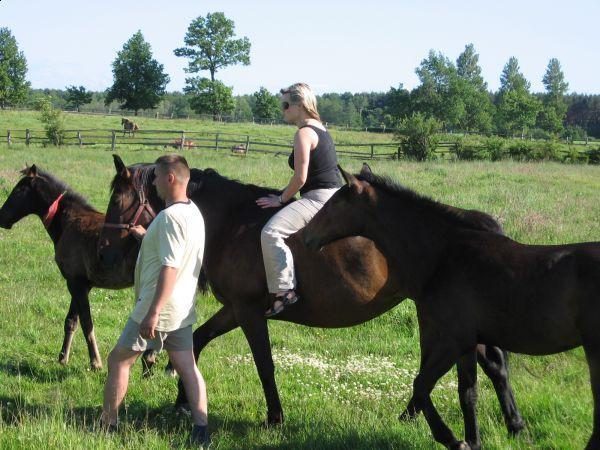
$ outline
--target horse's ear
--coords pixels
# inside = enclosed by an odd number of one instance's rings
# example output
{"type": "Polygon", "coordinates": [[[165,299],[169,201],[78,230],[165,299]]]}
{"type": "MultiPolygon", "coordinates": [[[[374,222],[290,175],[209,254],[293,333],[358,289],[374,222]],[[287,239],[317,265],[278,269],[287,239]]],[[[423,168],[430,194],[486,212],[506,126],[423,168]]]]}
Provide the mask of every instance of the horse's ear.
{"type": "Polygon", "coordinates": [[[360,175],[364,177],[370,176],[373,174],[371,169],[369,165],[367,163],[363,163],[363,165],[361,169],[360,175]]]}
{"type": "Polygon", "coordinates": [[[117,154],[113,154],[113,158],[115,167],[117,172],[120,176],[124,178],[128,178],[130,176],[130,172],[129,171],[125,165],[122,160],[117,154]]]}
{"type": "Polygon", "coordinates": [[[338,168],[347,185],[353,189],[356,193],[360,194],[362,191],[362,186],[355,176],[343,170],[339,164],[338,168]]]}
{"type": "Polygon", "coordinates": [[[34,164],[28,168],[27,171],[26,175],[33,178],[36,177],[37,177],[38,173],[37,172],[37,168],[35,164],[34,164]]]}

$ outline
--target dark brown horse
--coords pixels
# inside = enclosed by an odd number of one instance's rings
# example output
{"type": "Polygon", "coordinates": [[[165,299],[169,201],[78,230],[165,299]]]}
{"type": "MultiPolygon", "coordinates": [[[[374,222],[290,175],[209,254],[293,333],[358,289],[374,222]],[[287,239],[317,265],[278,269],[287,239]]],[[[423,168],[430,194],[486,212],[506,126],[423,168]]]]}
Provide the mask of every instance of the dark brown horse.
{"type": "Polygon", "coordinates": [[[469,220],[454,210],[383,178],[371,175],[357,178],[344,172],[347,184],[335,194],[304,230],[304,241],[313,250],[349,236],[359,235],[373,240],[390,262],[389,276],[408,288],[404,293],[415,300],[420,327],[421,361],[419,373],[414,382],[414,405],[416,410],[422,410],[436,440],[452,449],[462,446],[442,420],[430,399],[430,394],[437,381],[456,363],[467,373],[475,374],[475,349],[478,344],[497,345],[509,351],[534,355],[551,354],[583,346],[589,366],[594,403],[593,430],[587,449],[600,449],[600,242],[548,246],[521,244],[495,232],[473,229],[469,220]]]}
{"type": "MultiPolygon", "coordinates": [[[[249,343],[264,390],[268,408],[267,423],[279,423],[284,420],[276,384],[267,324],[264,313],[268,303],[267,288],[260,244],[260,230],[277,209],[262,209],[256,206],[255,199],[277,191],[227,179],[211,169],[201,170],[193,169],[188,193],[202,212],[206,227],[206,244],[203,270],[217,300],[223,304],[222,308],[194,332],[194,350],[196,358],[205,346],[215,338],[240,326],[249,343]]],[[[299,283],[300,303],[273,318],[315,327],[348,327],[368,321],[391,309],[406,297],[404,293],[413,283],[409,280],[399,280],[388,275],[396,271],[369,239],[357,237],[337,242],[322,252],[310,251],[303,244],[297,233],[287,240],[293,252],[299,283]]],[[[518,432],[523,426],[509,383],[505,355],[500,349],[482,347],[479,362],[495,385],[507,426],[511,433],[518,432]]],[[[113,191],[107,211],[107,223],[127,223],[137,206],[132,183],[138,170],[153,170],[151,165],[126,167],[115,154],[116,175],[112,183],[113,191]]],[[[119,260],[122,248],[126,251],[134,238],[126,236],[126,230],[105,229],[100,240],[102,257],[108,263],[119,260]]],[[[476,379],[459,372],[461,404],[465,409],[465,417],[474,418],[476,379]]],[[[487,229],[491,226],[498,230],[494,221],[481,214],[474,214],[460,210],[473,221],[473,227],[487,229]]],[[[148,183],[146,196],[156,211],[162,207],[152,184],[148,183]]],[[[411,401],[404,416],[412,416],[416,411],[411,401]]],[[[476,424],[470,420],[466,427],[477,435],[476,424]]],[[[185,398],[180,388],[178,402],[183,402],[185,398]]]]}
{"type": "MultiPolygon", "coordinates": [[[[96,341],[90,309],[88,294],[92,287],[119,289],[133,285],[133,272],[138,249],[133,247],[125,253],[120,263],[109,267],[100,264],[97,256],[98,238],[104,222],[104,215],[96,210],[80,195],[49,173],[39,170],[34,165],[22,171],[23,176],[16,185],[0,210],[0,227],[8,229],[27,215],[34,214],[40,218],[54,244],[55,260],[71,294],[71,300],[64,326],[64,339],[59,358],[60,364],[67,364],[73,338],[79,319],[87,343],[91,366],[93,370],[101,369],[102,363],[96,341]]],[[[154,352],[148,352],[143,359],[145,366],[156,357],[154,352]]]]}

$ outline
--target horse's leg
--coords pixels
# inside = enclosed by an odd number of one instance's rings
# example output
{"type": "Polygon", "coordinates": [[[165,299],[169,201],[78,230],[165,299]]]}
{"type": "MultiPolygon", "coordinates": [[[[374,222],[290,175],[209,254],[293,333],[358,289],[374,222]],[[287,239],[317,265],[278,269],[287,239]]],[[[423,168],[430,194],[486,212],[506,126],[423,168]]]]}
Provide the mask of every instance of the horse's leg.
{"type": "Polygon", "coordinates": [[[430,394],[438,380],[450,370],[452,366],[460,357],[461,353],[457,346],[452,346],[450,342],[438,340],[430,342],[427,336],[421,341],[421,363],[419,373],[414,381],[413,390],[415,408],[423,412],[435,440],[451,449],[464,449],[469,448],[465,442],[457,440],[453,433],[443,421],[430,398],[430,394]]]}
{"type": "Polygon", "coordinates": [[[462,441],[457,440],[450,428],[443,421],[431,400],[430,394],[438,380],[448,372],[455,363],[461,363],[461,373],[466,374],[473,368],[466,370],[469,361],[461,357],[470,354],[474,356],[476,347],[475,343],[469,348],[469,330],[467,324],[447,323],[446,317],[438,315],[444,308],[450,308],[452,304],[446,301],[442,304],[434,293],[421,301],[416,301],[417,313],[419,328],[421,356],[419,372],[413,383],[414,404],[417,411],[422,411],[429,426],[435,440],[451,449],[467,449],[469,445],[462,441]]]}
{"type": "Polygon", "coordinates": [[[90,360],[90,365],[92,370],[100,370],[102,367],[102,361],[98,349],[93,327],[88,295],[91,288],[87,280],[79,279],[72,279],[67,281],[67,285],[70,292],[76,302],[82,329],[87,343],[90,360]]]}
{"type": "Polygon", "coordinates": [[[282,424],[284,419],[283,413],[275,380],[274,371],[274,366],[272,355],[267,323],[265,318],[263,309],[251,310],[235,311],[243,331],[250,346],[264,392],[267,405],[267,416],[266,425],[282,424]]]}
{"type": "Polygon", "coordinates": [[[509,380],[508,369],[508,353],[496,347],[492,346],[477,345],[477,355],[479,364],[485,373],[492,382],[503,413],[505,423],[509,434],[514,435],[518,434],[526,426],[519,412],[509,380]]]}
{"type": "Polygon", "coordinates": [[[466,440],[472,450],[479,450],[481,446],[479,431],[476,412],[477,396],[477,353],[472,351],[463,356],[457,364],[458,386],[459,398],[464,421],[465,437],[466,440]]]}
{"type": "Polygon", "coordinates": [[[593,398],[594,407],[593,414],[593,427],[592,434],[586,446],[586,450],[600,450],[600,338],[588,339],[584,338],[583,343],[590,374],[590,380],[593,398]]]}
{"type": "MultiPolygon", "coordinates": [[[[508,353],[496,347],[482,345],[478,345],[477,350],[477,359],[485,374],[489,377],[492,382],[498,398],[508,432],[512,435],[518,434],[525,426],[518,410],[512,389],[508,377],[508,353]]],[[[400,420],[412,420],[420,411],[416,409],[414,401],[414,396],[409,401],[404,412],[399,416],[400,420]]]]}
{"type": "Polygon", "coordinates": [[[61,351],[59,355],[59,364],[65,365],[68,363],[72,342],[75,332],[77,328],[78,320],[78,313],[75,299],[72,296],[71,299],[69,310],[65,319],[64,328],[64,338],[62,347],[61,351]]]}
{"type": "Polygon", "coordinates": [[[149,378],[152,374],[152,369],[156,361],[159,352],[153,349],[148,349],[143,353],[141,358],[142,366],[142,378],[149,378]]]}
{"type": "MultiPolygon", "coordinates": [[[[207,344],[217,337],[222,335],[238,327],[238,323],[236,319],[232,308],[228,306],[223,306],[219,311],[194,331],[193,336],[193,348],[195,360],[198,361],[200,353],[207,344]]],[[[187,404],[187,398],[181,380],[179,380],[178,387],[178,395],[175,404],[179,407],[185,407],[187,404]]]]}

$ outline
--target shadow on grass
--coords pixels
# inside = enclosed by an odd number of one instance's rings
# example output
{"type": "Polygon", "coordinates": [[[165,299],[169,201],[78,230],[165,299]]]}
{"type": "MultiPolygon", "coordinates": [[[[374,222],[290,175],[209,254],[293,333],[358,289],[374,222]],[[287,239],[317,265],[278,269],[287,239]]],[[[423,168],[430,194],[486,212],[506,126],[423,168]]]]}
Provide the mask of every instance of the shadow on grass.
{"type": "MultiPolygon", "coordinates": [[[[268,450],[273,449],[339,449],[358,448],[363,449],[414,448],[414,444],[395,433],[373,433],[366,435],[355,430],[336,430],[327,424],[320,422],[313,424],[307,429],[306,424],[287,423],[283,425],[267,429],[252,421],[237,420],[210,413],[210,427],[217,447],[219,447],[218,435],[221,431],[227,433],[227,440],[235,442],[252,441],[252,435],[272,433],[281,434],[281,440],[267,444],[254,444],[252,448],[268,450]]],[[[131,435],[140,432],[153,432],[179,447],[188,447],[187,441],[190,430],[190,415],[178,411],[172,404],[157,408],[148,408],[145,403],[136,401],[128,404],[126,410],[121,413],[121,429],[111,438],[121,440],[125,445],[129,440],[131,435]]],[[[97,429],[100,407],[77,407],[58,410],[54,407],[39,404],[29,403],[19,396],[0,396],[0,419],[7,426],[19,427],[26,423],[37,420],[62,420],[70,428],[76,431],[98,436],[102,433],[97,429]]]]}
{"type": "Polygon", "coordinates": [[[23,361],[11,362],[4,361],[0,362],[0,372],[10,376],[20,376],[28,378],[32,380],[44,383],[63,381],[68,378],[75,375],[81,371],[77,367],[70,368],[65,366],[61,366],[57,361],[51,364],[41,365],[40,362],[32,363],[24,359],[23,361]]]}

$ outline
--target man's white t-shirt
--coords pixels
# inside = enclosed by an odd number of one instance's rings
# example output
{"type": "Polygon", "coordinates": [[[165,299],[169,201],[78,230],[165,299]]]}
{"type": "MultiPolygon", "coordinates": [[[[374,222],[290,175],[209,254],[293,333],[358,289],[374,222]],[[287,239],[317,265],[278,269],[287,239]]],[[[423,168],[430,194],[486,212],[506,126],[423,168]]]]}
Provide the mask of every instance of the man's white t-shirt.
{"type": "Polygon", "coordinates": [[[205,239],[205,231],[203,217],[197,207],[192,201],[175,203],[160,212],[149,226],[143,239],[136,263],[134,280],[136,304],[130,318],[140,324],[146,315],[154,299],[159,273],[164,265],[178,269],[173,292],[160,311],[156,330],[166,332],[172,331],[192,325],[196,321],[195,306],[195,297],[199,275],[202,263],[205,239]]]}

